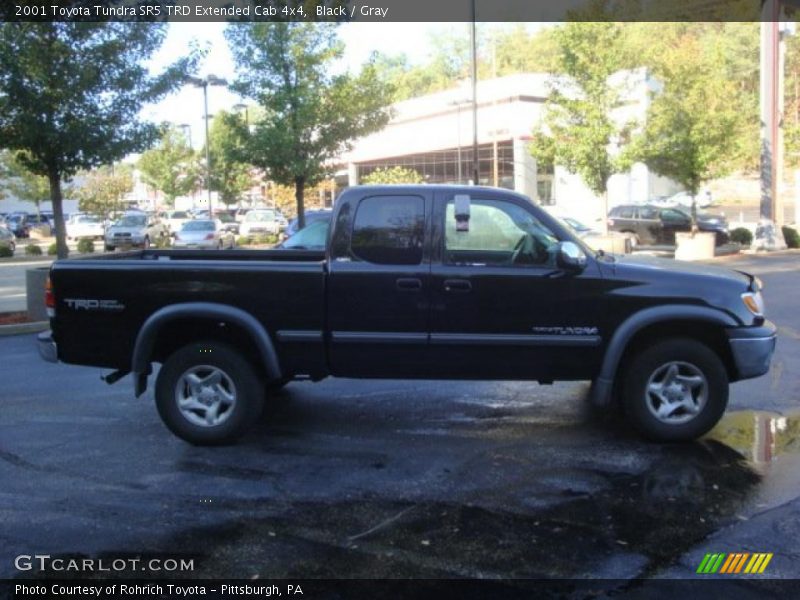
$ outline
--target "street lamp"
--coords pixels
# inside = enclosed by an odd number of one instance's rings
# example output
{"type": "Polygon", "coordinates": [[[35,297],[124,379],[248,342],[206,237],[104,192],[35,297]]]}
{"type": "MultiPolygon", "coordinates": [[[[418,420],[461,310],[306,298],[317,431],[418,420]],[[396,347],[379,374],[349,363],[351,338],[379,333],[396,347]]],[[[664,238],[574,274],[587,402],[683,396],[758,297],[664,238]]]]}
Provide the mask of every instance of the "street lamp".
{"type": "Polygon", "coordinates": [[[194,86],[203,88],[204,100],[205,128],[205,143],[206,165],[206,181],[209,215],[213,217],[211,192],[210,188],[211,182],[211,167],[209,147],[209,126],[208,103],[208,86],[227,86],[227,81],[212,74],[208,74],[205,78],[200,78],[190,77],[187,81],[194,86]]]}

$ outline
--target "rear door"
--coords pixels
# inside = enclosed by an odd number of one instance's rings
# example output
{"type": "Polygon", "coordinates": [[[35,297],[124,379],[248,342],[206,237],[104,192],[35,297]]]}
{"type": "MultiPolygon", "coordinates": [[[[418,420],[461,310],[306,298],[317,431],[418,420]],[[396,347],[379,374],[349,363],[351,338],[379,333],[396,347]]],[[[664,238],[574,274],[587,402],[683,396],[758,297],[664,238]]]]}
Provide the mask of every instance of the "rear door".
{"type": "Polygon", "coordinates": [[[660,211],[661,229],[661,243],[673,246],[676,242],[676,232],[683,232],[691,230],[691,220],[689,216],[679,210],[668,208],[660,211]]]}
{"type": "Polygon", "coordinates": [[[382,192],[362,197],[353,196],[339,207],[331,238],[327,297],[330,363],[332,374],[340,376],[377,377],[424,377],[428,368],[428,328],[430,264],[427,240],[431,200],[425,193],[382,192]]]}

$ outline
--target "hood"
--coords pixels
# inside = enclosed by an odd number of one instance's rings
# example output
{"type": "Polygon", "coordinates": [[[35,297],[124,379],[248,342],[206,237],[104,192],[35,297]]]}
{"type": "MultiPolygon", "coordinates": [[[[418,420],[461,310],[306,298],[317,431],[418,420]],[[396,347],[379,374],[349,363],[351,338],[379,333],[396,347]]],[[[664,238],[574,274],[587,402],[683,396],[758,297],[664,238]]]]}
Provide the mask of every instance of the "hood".
{"type": "Polygon", "coordinates": [[[727,285],[740,288],[744,291],[752,285],[753,279],[749,274],[721,267],[654,257],[624,255],[618,257],[613,266],[615,276],[622,279],[656,281],[661,280],[684,279],[706,279],[710,285],[727,285]]]}
{"type": "Polygon", "coordinates": [[[143,227],[130,227],[116,226],[112,226],[108,228],[107,233],[111,234],[118,233],[129,233],[135,235],[140,234],[146,229],[143,227]]]}

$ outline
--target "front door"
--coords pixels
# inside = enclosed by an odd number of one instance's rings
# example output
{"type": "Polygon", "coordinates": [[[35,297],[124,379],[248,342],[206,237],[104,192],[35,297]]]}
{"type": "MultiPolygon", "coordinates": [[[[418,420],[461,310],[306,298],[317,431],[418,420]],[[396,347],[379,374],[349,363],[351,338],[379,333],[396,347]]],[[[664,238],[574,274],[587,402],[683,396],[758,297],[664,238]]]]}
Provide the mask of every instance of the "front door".
{"type": "Polygon", "coordinates": [[[424,195],[383,193],[349,201],[338,209],[331,248],[330,271],[328,282],[328,329],[330,333],[329,358],[332,374],[339,376],[368,377],[425,377],[428,366],[427,360],[430,262],[426,252],[426,224],[431,202],[424,195]]]}
{"type": "Polygon", "coordinates": [[[442,193],[437,197],[433,217],[434,252],[431,269],[431,357],[438,376],[483,379],[550,379],[588,377],[596,370],[601,333],[598,322],[602,282],[595,260],[590,260],[583,272],[569,272],[557,267],[558,233],[535,215],[533,207],[523,199],[481,190],[470,197],[469,231],[456,231],[454,194],[442,193]]]}

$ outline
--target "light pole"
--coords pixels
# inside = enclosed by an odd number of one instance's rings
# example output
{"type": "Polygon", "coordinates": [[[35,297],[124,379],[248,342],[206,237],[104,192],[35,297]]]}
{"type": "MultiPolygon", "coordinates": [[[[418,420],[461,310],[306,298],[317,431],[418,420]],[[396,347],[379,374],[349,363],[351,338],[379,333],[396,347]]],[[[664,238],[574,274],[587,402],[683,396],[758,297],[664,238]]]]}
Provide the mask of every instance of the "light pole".
{"type": "Polygon", "coordinates": [[[192,77],[188,78],[188,82],[195,86],[203,88],[204,102],[205,128],[205,144],[206,166],[206,182],[209,214],[213,219],[211,188],[211,169],[209,145],[209,126],[208,103],[208,86],[227,86],[227,81],[212,74],[208,74],[205,78],[196,78],[192,77]]]}

